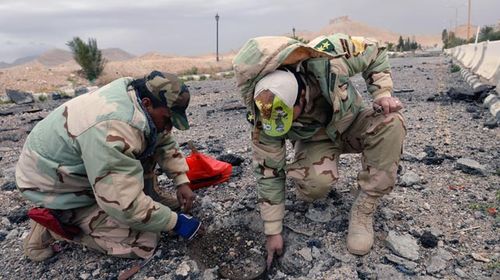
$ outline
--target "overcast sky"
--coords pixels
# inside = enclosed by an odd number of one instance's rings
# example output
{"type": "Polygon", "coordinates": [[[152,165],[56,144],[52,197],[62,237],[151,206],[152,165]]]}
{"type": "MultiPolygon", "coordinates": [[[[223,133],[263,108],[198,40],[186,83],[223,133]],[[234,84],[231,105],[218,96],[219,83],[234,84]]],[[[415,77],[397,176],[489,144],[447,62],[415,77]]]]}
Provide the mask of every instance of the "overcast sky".
{"type": "MultiPolygon", "coordinates": [[[[54,47],[69,50],[64,44],[76,35],[85,40],[90,37],[96,38],[100,48],[118,47],[137,56],[151,51],[169,54],[186,55],[195,55],[215,52],[215,13],[219,14],[219,53],[239,49],[248,38],[263,35],[279,35],[291,32],[293,26],[298,30],[317,31],[328,24],[329,20],[336,17],[347,15],[352,19],[403,34],[440,34],[443,29],[455,25],[456,11],[458,11],[458,24],[467,22],[467,0],[284,0],[148,0],[140,1],[106,0],[68,0],[64,1],[46,0],[0,0],[0,61],[11,62],[16,58],[36,54],[54,47]]],[[[472,0],[472,23],[480,25],[497,23],[500,18],[500,0],[472,0]]]]}

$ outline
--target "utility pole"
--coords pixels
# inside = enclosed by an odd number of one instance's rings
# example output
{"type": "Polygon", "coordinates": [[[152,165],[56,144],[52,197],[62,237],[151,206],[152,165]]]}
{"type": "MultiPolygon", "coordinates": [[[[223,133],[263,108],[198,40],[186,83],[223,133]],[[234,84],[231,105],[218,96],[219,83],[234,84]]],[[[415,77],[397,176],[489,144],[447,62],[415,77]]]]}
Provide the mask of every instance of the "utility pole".
{"type": "Polygon", "coordinates": [[[467,40],[469,40],[470,36],[470,32],[471,16],[471,0],[468,0],[468,18],[467,35],[467,40]]]}
{"type": "Polygon", "coordinates": [[[219,57],[218,44],[218,24],[220,16],[219,17],[218,12],[215,17],[216,21],[216,61],[219,61],[219,57]]]}
{"type": "Polygon", "coordinates": [[[293,38],[296,38],[295,33],[295,27],[292,28],[293,38]]]}

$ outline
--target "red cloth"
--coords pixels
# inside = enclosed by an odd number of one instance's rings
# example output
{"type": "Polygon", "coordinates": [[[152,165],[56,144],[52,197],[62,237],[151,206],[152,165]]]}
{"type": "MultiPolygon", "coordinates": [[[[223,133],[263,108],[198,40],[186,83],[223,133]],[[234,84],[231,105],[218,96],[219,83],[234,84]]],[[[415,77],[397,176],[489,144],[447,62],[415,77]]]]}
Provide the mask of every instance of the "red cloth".
{"type": "Polygon", "coordinates": [[[81,229],[79,227],[72,225],[64,225],[57,217],[57,211],[45,208],[33,208],[28,211],[28,215],[31,219],[40,224],[51,231],[67,239],[72,240],[74,236],[80,233],[81,229]]]}
{"type": "Polygon", "coordinates": [[[186,159],[189,169],[187,175],[190,181],[191,181],[190,186],[193,190],[208,186],[214,185],[228,180],[232,173],[232,165],[228,163],[221,161],[215,159],[207,155],[200,153],[194,150],[186,159]]]}

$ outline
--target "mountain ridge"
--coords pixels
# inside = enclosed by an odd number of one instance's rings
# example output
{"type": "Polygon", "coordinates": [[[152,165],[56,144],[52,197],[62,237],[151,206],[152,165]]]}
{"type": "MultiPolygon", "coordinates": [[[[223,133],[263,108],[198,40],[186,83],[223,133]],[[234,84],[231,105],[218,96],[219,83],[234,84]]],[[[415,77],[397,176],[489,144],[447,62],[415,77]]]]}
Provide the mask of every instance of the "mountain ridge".
{"type": "MultiPolygon", "coordinates": [[[[11,63],[7,63],[0,60],[0,69],[4,68],[8,68],[28,63],[34,62],[38,62],[45,66],[49,67],[53,67],[73,60],[72,52],[56,48],[52,48],[38,55],[29,56],[23,57],[17,59],[11,63]]],[[[131,59],[137,57],[119,48],[107,48],[101,50],[104,58],[108,61],[121,61],[131,59]]]]}

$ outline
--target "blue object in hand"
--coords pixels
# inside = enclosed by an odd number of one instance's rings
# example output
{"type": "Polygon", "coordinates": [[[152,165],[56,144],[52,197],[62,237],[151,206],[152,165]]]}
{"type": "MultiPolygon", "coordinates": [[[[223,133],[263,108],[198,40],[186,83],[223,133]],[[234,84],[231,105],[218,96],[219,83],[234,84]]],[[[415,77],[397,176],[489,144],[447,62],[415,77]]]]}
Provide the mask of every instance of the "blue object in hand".
{"type": "Polygon", "coordinates": [[[173,230],[182,237],[186,239],[190,240],[195,236],[201,225],[202,224],[198,220],[191,216],[181,213],[179,213],[177,218],[177,222],[173,230]]]}

